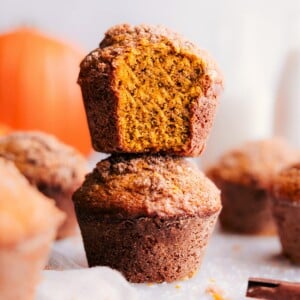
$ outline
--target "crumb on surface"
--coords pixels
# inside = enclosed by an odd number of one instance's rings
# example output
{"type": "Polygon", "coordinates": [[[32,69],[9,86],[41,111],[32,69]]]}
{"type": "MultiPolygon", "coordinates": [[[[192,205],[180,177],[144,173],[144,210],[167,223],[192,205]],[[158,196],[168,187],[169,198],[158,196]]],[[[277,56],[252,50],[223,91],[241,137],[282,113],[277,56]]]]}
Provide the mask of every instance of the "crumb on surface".
{"type": "Polygon", "coordinates": [[[225,298],[224,291],[215,284],[215,280],[212,281],[214,281],[213,283],[208,285],[205,291],[207,293],[205,294],[211,295],[213,300],[230,300],[227,298],[225,298]]]}
{"type": "Polygon", "coordinates": [[[240,252],[241,250],[241,245],[237,244],[234,244],[232,247],[232,251],[236,253],[240,252]]]}

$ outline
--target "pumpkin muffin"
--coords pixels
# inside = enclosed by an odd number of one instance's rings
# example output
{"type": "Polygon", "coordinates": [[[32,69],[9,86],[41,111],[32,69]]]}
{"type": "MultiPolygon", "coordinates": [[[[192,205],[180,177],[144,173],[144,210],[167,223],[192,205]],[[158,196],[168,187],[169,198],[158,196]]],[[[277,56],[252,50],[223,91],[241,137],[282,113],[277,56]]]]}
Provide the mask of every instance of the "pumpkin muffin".
{"type": "Polygon", "coordinates": [[[107,31],[99,47],[86,56],[82,62],[78,82],[81,87],[94,150],[102,152],[111,153],[158,153],[158,152],[183,156],[198,156],[203,150],[214,119],[219,94],[223,88],[222,77],[216,64],[209,54],[183,38],[179,35],[161,26],[152,26],[142,25],[134,27],[127,25],[118,25],[107,31]]]}
{"type": "Polygon", "coordinates": [[[284,254],[294,263],[300,264],[300,222],[299,224],[300,216],[300,163],[297,163],[282,170],[274,179],[271,191],[273,207],[273,212],[284,254]]]}
{"type": "Polygon", "coordinates": [[[278,138],[268,140],[263,140],[246,143],[239,148],[226,152],[214,166],[207,170],[207,174],[221,190],[221,196],[223,208],[220,217],[221,224],[224,229],[235,232],[251,234],[273,234],[277,232],[272,217],[270,197],[268,192],[274,176],[281,168],[290,163],[297,160],[300,155],[283,140],[278,138]]]}
{"type": "Polygon", "coordinates": [[[73,195],[78,221],[80,226],[89,265],[94,266],[98,265],[107,266],[119,270],[130,282],[170,282],[192,276],[200,266],[209,237],[214,227],[221,208],[219,191],[212,182],[208,179],[193,165],[182,158],[177,157],[150,155],[130,155],[114,155],[98,163],[93,172],[87,176],[82,186],[73,195]]]}
{"type": "Polygon", "coordinates": [[[29,184],[24,176],[23,177],[12,162],[0,158],[0,266],[0,299],[11,300],[30,300],[34,299],[35,289],[40,277],[40,273],[46,264],[51,243],[55,238],[57,229],[62,222],[64,217],[62,213],[55,206],[54,202],[40,193],[29,184]]]}
{"type": "Polygon", "coordinates": [[[22,174],[27,178],[30,183],[46,196],[55,200],[57,207],[66,213],[67,218],[58,231],[57,238],[60,239],[75,234],[77,230],[77,223],[73,203],[71,199],[73,193],[83,181],[86,170],[86,162],[83,156],[74,149],[62,143],[53,136],[40,132],[31,132],[15,132],[0,138],[0,156],[13,161],[22,174]]]}

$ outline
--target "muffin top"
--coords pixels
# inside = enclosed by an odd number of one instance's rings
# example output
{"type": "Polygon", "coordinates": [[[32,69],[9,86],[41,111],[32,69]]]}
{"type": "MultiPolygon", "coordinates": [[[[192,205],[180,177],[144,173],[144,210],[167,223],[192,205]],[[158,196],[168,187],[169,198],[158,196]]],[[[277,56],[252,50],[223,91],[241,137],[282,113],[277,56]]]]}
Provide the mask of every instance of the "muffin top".
{"type": "Polygon", "coordinates": [[[45,133],[34,131],[23,132],[15,132],[0,138],[0,157],[13,161],[22,174],[28,179],[31,184],[36,186],[42,190],[46,186],[50,186],[66,192],[74,190],[74,186],[78,186],[83,180],[86,170],[86,160],[80,153],[71,147],[64,144],[53,136],[45,133]]]}
{"type": "MultiPolygon", "coordinates": [[[[81,69],[79,77],[79,84],[90,69],[96,70],[101,67],[101,63],[108,63],[115,57],[129,51],[129,48],[134,47],[142,46],[148,43],[160,43],[170,45],[178,52],[185,52],[199,56],[203,58],[203,67],[207,76],[206,80],[218,83],[219,89],[223,90],[223,77],[215,61],[208,52],[198,47],[193,43],[186,39],[181,35],[161,25],[149,25],[143,24],[136,26],[132,26],[128,24],[122,24],[111,27],[105,34],[104,39],[100,42],[99,47],[86,56],[80,65],[81,69]]],[[[207,85],[203,87],[204,89],[205,96],[210,86],[207,85]]],[[[209,89],[211,93],[213,91],[209,89]]]]}
{"type": "Polygon", "coordinates": [[[21,241],[35,236],[51,229],[56,229],[62,222],[65,216],[55,207],[54,202],[43,195],[30,185],[26,179],[18,170],[13,163],[0,157],[0,175],[1,179],[0,184],[0,247],[7,247],[12,246],[21,241]]]}
{"type": "Polygon", "coordinates": [[[278,199],[296,202],[300,202],[300,164],[299,162],[297,163],[292,165],[285,168],[277,174],[274,178],[272,185],[272,193],[274,197],[278,199]]]}
{"type": "Polygon", "coordinates": [[[221,209],[220,198],[220,192],[210,180],[192,164],[182,158],[156,155],[115,155],[99,162],[93,172],[87,176],[83,186],[76,191],[73,197],[74,202],[82,210],[111,214],[120,215],[120,217],[131,218],[143,216],[156,216],[165,217],[195,215],[208,216],[216,212],[221,209]]]}
{"type": "Polygon", "coordinates": [[[254,186],[264,188],[268,188],[270,185],[273,177],[280,169],[289,164],[297,161],[300,156],[299,152],[294,149],[281,138],[275,138],[267,140],[262,140],[246,143],[239,148],[230,151],[224,154],[216,164],[207,170],[207,175],[211,178],[215,180],[219,179],[233,183],[249,186],[254,186]]]}

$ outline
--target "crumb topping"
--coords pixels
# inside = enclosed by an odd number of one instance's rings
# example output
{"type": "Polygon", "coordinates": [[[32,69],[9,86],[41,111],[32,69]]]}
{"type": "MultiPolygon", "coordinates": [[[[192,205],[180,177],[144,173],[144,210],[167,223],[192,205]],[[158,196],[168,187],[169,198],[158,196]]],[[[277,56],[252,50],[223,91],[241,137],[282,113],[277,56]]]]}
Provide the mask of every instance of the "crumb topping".
{"type": "Polygon", "coordinates": [[[97,209],[102,212],[113,213],[120,213],[125,216],[135,217],[136,216],[152,216],[157,215],[162,217],[186,215],[197,215],[208,216],[220,209],[220,192],[210,180],[206,178],[202,172],[197,169],[197,167],[182,158],[156,155],[113,155],[107,159],[99,162],[93,172],[87,176],[83,185],[73,196],[74,201],[83,209],[97,209]]]}

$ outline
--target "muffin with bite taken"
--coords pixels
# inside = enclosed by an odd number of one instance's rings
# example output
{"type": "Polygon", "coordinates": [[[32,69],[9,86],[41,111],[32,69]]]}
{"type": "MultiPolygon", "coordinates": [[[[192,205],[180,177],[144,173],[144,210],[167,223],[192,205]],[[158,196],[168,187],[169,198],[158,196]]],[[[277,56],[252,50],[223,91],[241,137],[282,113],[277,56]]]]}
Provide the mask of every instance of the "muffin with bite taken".
{"type": "Polygon", "coordinates": [[[199,48],[176,33],[162,26],[150,26],[146,25],[134,26],[123,24],[112,27],[107,31],[98,48],[93,51],[85,57],[80,66],[80,71],[78,82],[81,88],[93,145],[96,151],[108,153],[161,153],[184,156],[199,156],[203,150],[212,125],[218,103],[218,98],[223,88],[223,79],[217,64],[207,52],[199,48]]]}
{"type": "Polygon", "coordinates": [[[83,181],[87,166],[85,158],[77,151],[71,147],[64,144],[53,136],[45,133],[34,131],[20,132],[13,132],[0,138],[0,156],[13,162],[22,174],[26,177],[28,181],[42,193],[48,197],[54,199],[57,207],[66,213],[67,217],[65,221],[60,228],[57,234],[58,239],[74,235],[77,231],[77,223],[73,203],[71,199],[73,193],[83,181]]]}

